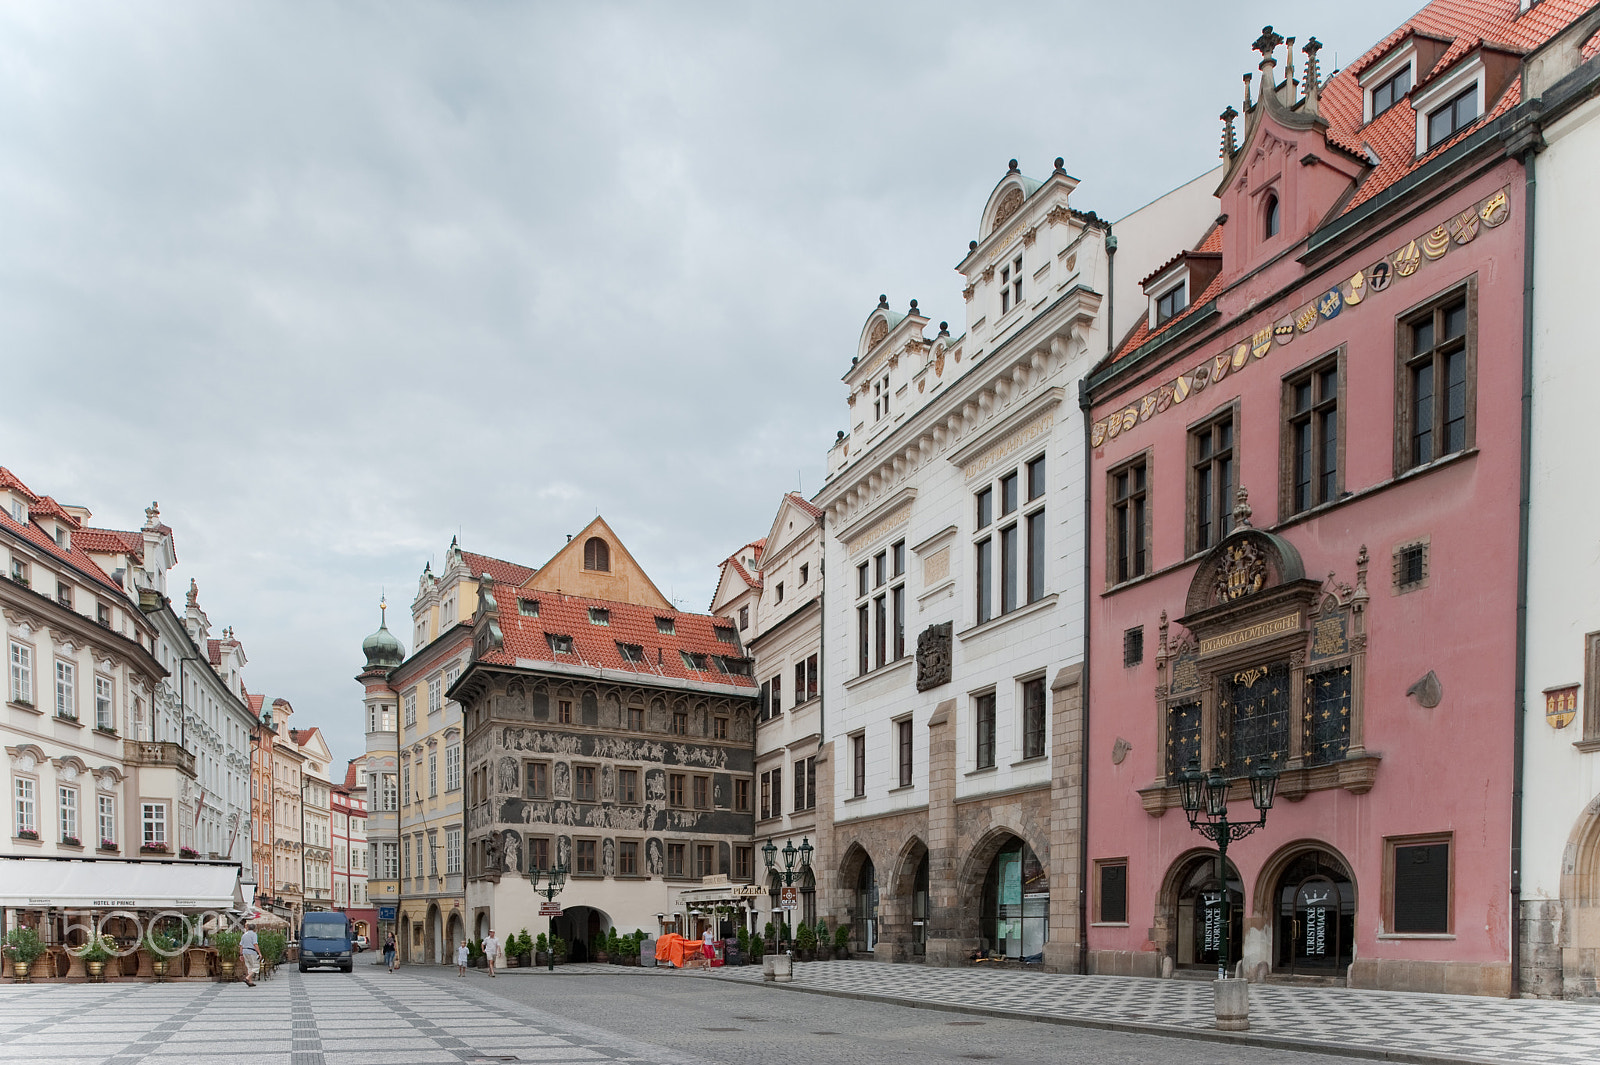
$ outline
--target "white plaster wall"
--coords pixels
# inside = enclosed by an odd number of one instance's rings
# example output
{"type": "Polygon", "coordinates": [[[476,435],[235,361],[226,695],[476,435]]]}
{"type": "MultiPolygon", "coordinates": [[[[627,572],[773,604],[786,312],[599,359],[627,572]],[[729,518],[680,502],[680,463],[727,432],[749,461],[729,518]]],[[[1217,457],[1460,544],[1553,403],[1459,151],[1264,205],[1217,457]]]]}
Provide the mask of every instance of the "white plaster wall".
{"type": "Polygon", "coordinates": [[[1562,854],[1584,805],[1600,794],[1600,753],[1581,753],[1572,744],[1582,737],[1581,701],[1591,693],[1580,688],[1580,717],[1560,732],[1545,722],[1543,688],[1583,681],[1585,634],[1600,629],[1600,498],[1594,460],[1593,405],[1600,388],[1600,347],[1595,338],[1592,256],[1600,230],[1600,203],[1594,196],[1595,175],[1600,173],[1600,100],[1594,100],[1544,130],[1548,148],[1536,158],[1534,385],[1525,742],[1523,899],[1559,899],[1562,854]]]}
{"type": "Polygon", "coordinates": [[[1220,164],[1112,224],[1119,246],[1114,260],[1115,286],[1112,331],[1113,341],[1120,341],[1148,311],[1148,303],[1138,283],[1179,251],[1194,248],[1221,210],[1214,193],[1223,176],[1220,164]]]}

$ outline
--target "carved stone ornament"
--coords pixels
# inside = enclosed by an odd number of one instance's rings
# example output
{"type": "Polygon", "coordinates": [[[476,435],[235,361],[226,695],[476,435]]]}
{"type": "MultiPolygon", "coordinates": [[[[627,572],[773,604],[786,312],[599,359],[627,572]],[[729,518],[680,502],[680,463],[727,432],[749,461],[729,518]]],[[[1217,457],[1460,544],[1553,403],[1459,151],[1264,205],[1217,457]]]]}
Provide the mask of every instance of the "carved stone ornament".
{"type": "Polygon", "coordinates": [[[884,319],[880,318],[873,324],[868,340],[869,347],[874,346],[881,342],[888,335],[888,325],[884,319]]]}
{"type": "Polygon", "coordinates": [[[1124,738],[1119,736],[1115,742],[1112,751],[1112,760],[1115,765],[1121,765],[1132,748],[1131,744],[1124,738]]]}
{"type": "Polygon", "coordinates": [[[926,691],[950,682],[952,678],[952,653],[953,623],[949,621],[929,626],[918,637],[916,652],[916,686],[918,691],[926,691]]]}
{"type": "Polygon", "coordinates": [[[1415,696],[1420,704],[1425,708],[1432,709],[1437,707],[1442,700],[1442,685],[1434,671],[1431,670],[1411,686],[1406,692],[1407,696],[1415,696]]]}
{"type": "Polygon", "coordinates": [[[1266,559],[1254,544],[1248,540],[1243,540],[1226,547],[1216,574],[1216,598],[1218,602],[1235,600],[1258,591],[1264,586],[1267,575],[1266,559]]]}
{"type": "Polygon", "coordinates": [[[996,209],[995,220],[991,233],[997,230],[1019,211],[1024,201],[1024,194],[1020,187],[1013,186],[1005,193],[996,209]]]}

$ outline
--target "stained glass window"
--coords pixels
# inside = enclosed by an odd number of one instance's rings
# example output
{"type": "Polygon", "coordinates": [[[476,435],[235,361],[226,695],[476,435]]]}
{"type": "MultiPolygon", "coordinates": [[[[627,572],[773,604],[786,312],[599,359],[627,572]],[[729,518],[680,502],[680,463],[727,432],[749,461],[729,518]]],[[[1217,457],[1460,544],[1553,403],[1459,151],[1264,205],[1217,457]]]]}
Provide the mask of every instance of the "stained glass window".
{"type": "Polygon", "coordinates": [[[1199,701],[1168,707],[1167,772],[1170,781],[1192,759],[1198,761],[1200,752],[1202,709],[1199,701]]]}
{"type": "Polygon", "coordinates": [[[1242,670],[1224,678],[1221,685],[1219,714],[1223,735],[1219,750],[1226,753],[1222,768],[1231,776],[1243,776],[1263,765],[1282,769],[1287,759],[1290,730],[1290,680],[1288,662],[1281,661],[1242,670]]]}
{"type": "Polygon", "coordinates": [[[1348,750],[1351,696],[1351,668],[1346,666],[1307,675],[1306,682],[1303,740],[1305,762],[1309,765],[1322,765],[1342,760],[1348,750]]]}

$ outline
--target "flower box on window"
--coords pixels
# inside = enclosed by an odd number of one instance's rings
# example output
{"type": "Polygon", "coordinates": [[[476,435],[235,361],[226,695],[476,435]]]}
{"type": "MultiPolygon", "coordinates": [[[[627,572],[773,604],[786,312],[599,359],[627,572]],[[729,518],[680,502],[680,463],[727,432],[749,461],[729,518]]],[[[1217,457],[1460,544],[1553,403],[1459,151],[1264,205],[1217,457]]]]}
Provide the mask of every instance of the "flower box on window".
{"type": "Polygon", "coordinates": [[[109,726],[96,726],[94,730],[99,733],[115,738],[118,734],[117,730],[113,727],[109,726]]]}
{"type": "Polygon", "coordinates": [[[180,848],[179,853],[179,857],[187,859],[192,859],[199,858],[200,854],[196,849],[186,846],[180,848]]]}
{"type": "Polygon", "coordinates": [[[63,845],[76,847],[81,846],[81,842],[78,837],[72,836],[63,836],[61,842],[63,845]]]}
{"type": "Polygon", "coordinates": [[[116,842],[110,839],[102,839],[99,845],[99,849],[103,851],[109,851],[114,852],[118,850],[116,842]]]}
{"type": "Polygon", "coordinates": [[[156,853],[163,854],[170,853],[169,847],[164,842],[148,842],[141,844],[140,849],[141,853],[156,853]]]}
{"type": "Polygon", "coordinates": [[[40,838],[37,830],[30,828],[22,828],[18,830],[17,835],[19,839],[30,840],[37,840],[40,838]]]}

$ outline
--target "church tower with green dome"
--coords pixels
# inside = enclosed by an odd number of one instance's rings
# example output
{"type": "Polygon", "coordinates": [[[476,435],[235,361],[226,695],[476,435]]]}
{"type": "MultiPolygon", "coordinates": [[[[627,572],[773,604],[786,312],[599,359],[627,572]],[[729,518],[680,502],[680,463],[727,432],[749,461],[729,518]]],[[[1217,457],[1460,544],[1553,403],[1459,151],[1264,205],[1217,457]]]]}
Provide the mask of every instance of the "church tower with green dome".
{"type": "Polygon", "coordinates": [[[370,858],[367,893],[370,904],[379,910],[376,941],[380,942],[396,926],[392,915],[401,898],[398,871],[384,857],[397,853],[399,836],[398,772],[398,696],[389,683],[390,672],[404,662],[407,653],[401,640],[386,627],[386,601],[380,600],[380,629],[365,638],[362,644],[365,666],[355,679],[363,685],[366,741],[365,757],[368,785],[367,839],[370,858]]]}

